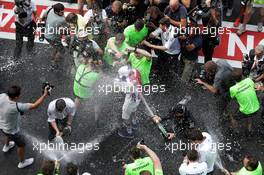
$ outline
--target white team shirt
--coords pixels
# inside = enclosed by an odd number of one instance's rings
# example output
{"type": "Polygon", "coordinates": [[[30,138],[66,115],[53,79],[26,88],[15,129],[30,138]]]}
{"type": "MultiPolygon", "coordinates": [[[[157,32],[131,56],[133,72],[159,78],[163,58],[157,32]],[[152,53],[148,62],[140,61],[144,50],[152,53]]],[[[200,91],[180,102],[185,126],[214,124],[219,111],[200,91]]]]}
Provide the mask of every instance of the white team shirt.
{"type": "Polygon", "coordinates": [[[172,55],[179,54],[181,50],[181,48],[179,40],[176,36],[176,38],[174,37],[175,31],[175,26],[174,28],[171,24],[170,26],[166,32],[163,32],[161,28],[158,28],[153,32],[152,33],[153,36],[158,36],[160,35],[163,46],[167,48],[168,50],[164,51],[167,53],[172,55]]]}
{"type": "Polygon", "coordinates": [[[205,132],[203,132],[202,135],[207,138],[197,147],[197,150],[200,156],[200,158],[199,162],[206,162],[208,167],[207,173],[209,173],[213,171],[214,169],[214,165],[216,161],[217,153],[216,147],[214,143],[213,142],[211,135],[205,132]]]}
{"type": "Polygon", "coordinates": [[[201,163],[197,162],[190,162],[188,165],[187,162],[183,162],[180,167],[179,170],[180,175],[206,175],[207,173],[207,164],[204,162],[201,163]]]}
{"type": "Polygon", "coordinates": [[[59,113],[56,109],[56,105],[55,107],[56,101],[59,99],[56,99],[51,102],[50,103],[48,107],[48,112],[47,110],[48,118],[48,122],[54,122],[56,118],[57,119],[63,119],[67,117],[69,115],[73,117],[74,117],[74,116],[76,112],[76,107],[74,102],[69,98],[61,98],[65,101],[66,105],[66,106],[62,113],[59,113]]]}

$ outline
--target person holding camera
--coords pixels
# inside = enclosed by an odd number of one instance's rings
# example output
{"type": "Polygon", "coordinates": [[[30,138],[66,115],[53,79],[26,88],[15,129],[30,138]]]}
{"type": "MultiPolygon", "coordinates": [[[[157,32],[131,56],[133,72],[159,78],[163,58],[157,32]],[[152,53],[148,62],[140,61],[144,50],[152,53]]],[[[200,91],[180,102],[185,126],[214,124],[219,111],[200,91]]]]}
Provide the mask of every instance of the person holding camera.
{"type": "Polygon", "coordinates": [[[198,174],[201,175],[207,175],[207,166],[206,162],[199,162],[199,155],[197,151],[193,149],[194,150],[189,150],[187,154],[184,158],[183,162],[180,167],[179,170],[180,175],[198,174]]]}
{"type": "Polygon", "coordinates": [[[15,5],[14,9],[15,15],[15,22],[16,30],[15,28],[16,38],[16,46],[14,52],[14,57],[18,59],[21,55],[23,44],[23,37],[27,37],[28,41],[27,40],[27,45],[26,47],[28,52],[32,52],[34,45],[36,23],[32,17],[32,14],[34,17],[36,21],[37,19],[37,11],[35,3],[30,0],[15,0],[15,5]]]}
{"type": "Polygon", "coordinates": [[[251,69],[251,73],[253,70],[253,72],[255,71],[257,75],[257,76],[261,74],[263,70],[261,69],[263,68],[261,68],[264,62],[264,45],[257,45],[255,49],[251,51],[249,52],[251,52],[250,56],[253,57],[253,61],[254,59],[251,69]]]}
{"type": "Polygon", "coordinates": [[[57,136],[68,135],[70,135],[71,131],[71,125],[76,112],[76,106],[74,102],[69,98],[61,98],[51,101],[49,104],[47,112],[48,117],[49,133],[48,139],[51,141],[57,136]]]}
{"type": "Polygon", "coordinates": [[[237,126],[237,121],[240,120],[244,120],[247,126],[247,129],[245,130],[246,136],[248,136],[253,133],[252,132],[252,120],[253,118],[260,108],[260,104],[256,93],[255,84],[250,78],[242,79],[242,73],[237,71],[238,72],[235,71],[232,76],[236,82],[236,84],[229,88],[231,98],[236,99],[239,105],[239,111],[231,116],[231,120],[233,127],[237,126]]]}
{"type": "Polygon", "coordinates": [[[160,118],[159,116],[155,116],[152,118],[155,123],[162,123],[166,122],[169,127],[167,127],[168,134],[169,136],[168,140],[171,140],[176,137],[176,135],[180,137],[187,138],[187,134],[190,129],[194,128],[195,124],[194,119],[191,113],[187,108],[186,106],[181,104],[177,104],[177,105],[173,107],[170,111],[168,116],[164,118],[160,118]],[[168,125],[168,120],[171,123],[169,124],[168,125]]]}
{"type": "Polygon", "coordinates": [[[66,17],[65,19],[68,24],[69,24],[70,30],[72,32],[76,35],[81,31],[87,30],[86,29],[86,22],[84,18],[84,17],[78,14],[73,13],[69,13],[66,17]]]}
{"type": "Polygon", "coordinates": [[[5,144],[2,150],[3,152],[7,152],[16,145],[18,146],[17,151],[19,159],[18,169],[19,168],[25,168],[25,167],[30,165],[34,162],[34,158],[25,159],[25,139],[20,130],[19,121],[24,113],[25,112],[35,109],[41,105],[46,97],[47,97],[49,93],[48,91],[48,87],[45,88],[44,91],[43,95],[37,100],[33,103],[22,103],[18,102],[20,98],[21,92],[21,88],[18,86],[14,85],[14,86],[9,87],[7,93],[4,93],[0,94],[0,128],[2,132],[5,136],[5,144]]]}
{"type": "Polygon", "coordinates": [[[123,33],[119,33],[114,37],[109,38],[106,46],[103,58],[107,65],[111,67],[117,67],[125,65],[127,60],[127,50],[126,50],[128,45],[127,44],[125,41],[125,37],[123,33]]]}
{"type": "Polygon", "coordinates": [[[108,18],[108,23],[110,27],[111,31],[111,33],[115,34],[123,32],[124,28],[127,27],[128,23],[128,19],[125,13],[122,8],[122,2],[117,0],[113,2],[111,6],[110,4],[105,10],[107,14],[108,18]]]}
{"type": "Polygon", "coordinates": [[[181,28],[187,26],[187,11],[185,7],[181,4],[180,4],[179,0],[170,0],[169,4],[170,5],[166,7],[164,11],[165,16],[173,26],[181,28]]]}
{"type": "Polygon", "coordinates": [[[147,28],[149,29],[149,33],[153,32],[154,31],[158,28],[159,28],[159,22],[164,16],[164,14],[160,11],[158,7],[154,6],[152,6],[147,9],[146,14],[144,19],[146,23],[147,28]]]}
{"type": "Polygon", "coordinates": [[[208,31],[213,31],[206,33],[208,32],[203,33],[202,38],[203,36],[203,45],[202,49],[204,56],[204,63],[206,63],[208,61],[212,60],[213,55],[214,53],[215,47],[219,45],[220,43],[220,38],[218,32],[218,28],[221,26],[222,22],[222,16],[221,18],[222,12],[222,7],[221,0],[206,0],[206,6],[208,10],[202,18],[203,27],[206,27],[208,31]]]}
{"type": "Polygon", "coordinates": [[[199,53],[199,51],[202,47],[202,39],[201,35],[197,32],[197,28],[199,32],[199,27],[195,25],[189,28],[190,30],[189,34],[187,36],[185,35],[181,35],[180,34],[179,39],[181,43],[181,51],[182,49],[181,58],[183,59],[184,63],[184,69],[182,75],[182,79],[183,81],[188,83],[190,80],[192,76],[193,71],[195,67],[195,65],[198,59],[199,53]]]}
{"type": "Polygon", "coordinates": [[[213,85],[208,84],[205,80],[198,79],[194,79],[198,82],[196,83],[199,84],[203,86],[210,92],[214,94],[219,94],[225,96],[228,91],[229,91],[230,85],[230,79],[232,76],[233,68],[228,63],[226,60],[219,60],[215,62],[213,61],[208,61],[204,66],[206,74],[211,77],[214,77],[214,80],[213,85]]]}
{"type": "Polygon", "coordinates": [[[178,37],[175,37],[175,27],[172,26],[168,18],[164,17],[159,21],[160,27],[150,34],[150,38],[154,38],[160,36],[162,43],[162,45],[155,45],[145,40],[141,43],[153,49],[162,51],[161,55],[159,55],[157,63],[160,67],[158,71],[163,76],[169,77],[168,74],[168,69],[172,71],[177,73],[178,56],[179,56],[181,49],[180,43],[178,37]]]}
{"type": "Polygon", "coordinates": [[[108,18],[105,9],[102,9],[98,2],[94,2],[91,9],[90,9],[85,13],[84,18],[88,27],[92,28],[92,32],[93,38],[102,48],[104,45],[105,39],[109,34],[110,33],[108,23],[108,18]]]}
{"type": "Polygon", "coordinates": [[[63,46],[61,40],[62,35],[68,34],[68,26],[64,16],[64,5],[60,3],[56,3],[52,7],[48,7],[42,17],[41,21],[45,21],[45,38],[52,47],[53,48],[52,61],[52,68],[58,68],[58,63],[62,57],[65,51],[63,46]]]}
{"type": "MultiPolygon", "coordinates": [[[[101,58],[103,54],[103,52],[102,50],[97,43],[93,40],[89,39],[89,33],[85,31],[80,31],[78,34],[78,38],[75,37],[71,43],[69,45],[70,52],[72,53],[74,60],[75,68],[77,69],[81,63],[84,58],[92,56],[93,58],[97,57],[99,57],[101,58]]],[[[102,63],[101,60],[100,62],[102,63]]]]}

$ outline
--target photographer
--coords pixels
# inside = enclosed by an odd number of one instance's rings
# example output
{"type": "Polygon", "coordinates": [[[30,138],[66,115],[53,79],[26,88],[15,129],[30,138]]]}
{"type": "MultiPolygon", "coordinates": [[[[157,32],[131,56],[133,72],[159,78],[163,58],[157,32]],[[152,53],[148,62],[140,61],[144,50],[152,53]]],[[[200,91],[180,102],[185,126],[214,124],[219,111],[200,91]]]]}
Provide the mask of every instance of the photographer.
{"type": "Polygon", "coordinates": [[[264,62],[264,45],[257,45],[255,49],[250,51],[251,53],[250,52],[251,59],[252,57],[254,61],[250,70],[252,71],[250,72],[255,72],[258,77],[261,73],[262,75],[262,70],[261,68],[264,62]]]}
{"type": "Polygon", "coordinates": [[[181,4],[180,4],[179,0],[170,0],[169,7],[168,5],[164,11],[165,16],[173,26],[181,28],[182,27],[186,27],[187,25],[187,11],[185,7],[181,4]]]}
{"type": "Polygon", "coordinates": [[[145,22],[141,19],[137,19],[136,23],[125,28],[124,33],[125,37],[125,41],[129,46],[134,47],[142,42],[148,34],[148,29],[144,23],[145,22]]]}
{"type": "Polygon", "coordinates": [[[187,133],[188,133],[190,129],[194,128],[195,123],[194,120],[194,119],[191,113],[187,108],[186,106],[181,104],[178,104],[172,108],[169,113],[167,117],[163,118],[158,117],[160,116],[155,116],[153,117],[153,121],[156,123],[166,122],[169,126],[167,129],[167,130],[169,134],[169,140],[170,140],[177,136],[176,135],[180,137],[187,138],[187,133]],[[170,124],[167,123],[169,120],[170,124]]]}
{"type": "Polygon", "coordinates": [[[145,40],[141,43],[153,49],[164,51],[159,56],[157,64],[160,66],[160,74],[164,75],[164,76],[168,77],[168,69],[172,70],[173,72],[177,72],[178,57],[180,53],[180,43],[177,36],[176,38],[175,35],[175,29],[170,23],[169,19],[168,19],[164,17],[160,20],[159,24],[160,24],[159,28],[150,34],[150,37],[153,38],[160,36],[161,37],[162,45],[156,45],[152,44],[149,42],[145,40]]]}
{"type": "Polygon", "coordinates": [[[66,17],[66,19],[65,17],[67,23],[69,24],[70,30],[72,32],[76,35],[81,31],[87,30],[86,29],[86,22],[83,16],[82,16],[78,14],[73,13],[69,13],[66,17]]]}
{"type": "Polygon", "coordinates": [[[126,59],[127,53],[126,48],[127,50],[127,45],[125,41],[125,37],[123,33],[119,33],[114,37],[109,38],[106,46],[103,58],[105,62],[106,62],[108,66],[112,67],[120,66],[126,63],[127,60],[126,59]]]}
{"type": "Polygon", "coordinates": [[[68,135],[71,133],[71,126],[73,119],[74,116],[76,112],[76,107],[74,102],[69,98],[58,98],[60,99],[56,99],[49,103],[48,109],[47,112],[48,116],[49,134],[48,138],[50,142],[51,141],[57,136],[68,135]]]}
{"type": "Polygon", "coordinates": [[[235,84],[235,83],[232,77],[233,69],[227,62],[226,60],[219,60],[215,62],[211,61],[206,62],[204,66],[206,75],[206,77],[209,77],[209,79],[213,79],[213,84],[206,82],[209,80],[201,80],[200,78],[194,79],[198,82],[196,83],[199,84],[206,88],[211,93],[220,95],[220,97],[218,103],[219,108],[221,112],[224,111],[222,115],[226,115],[227,110],[227,106],[230,100],[229,89],[231,86],[235,84]]]}
{"type": "Polygon", "coordinates": [[[128,20],[125,13],[122,8],[122,2],[120,1],[115,1],[111,4],[113,5],[108,6],[105,10],[107,14],[109,20],[108,21],[111,31],[111,32],[115,33],[114,34],[123,32],[124,28],[128,25],[128,20]]]}
{"type": "Polygon", "coordinates": [[[101,48],[99,46],[94,40],[90,40],[88,37],[89,34],[85,31],[80,31],[78,34],[78,38],[75,37],[73,41],[69,45],[71,53],[72,52],[74,59],[75,68],[78,68],[82,59],[84,59],[88,55],[92,55],[93,58],[99,57],[101,58],[103,54],[103,52],[101,48]]]}
{"type": "Polygon", "coordinates": [[[7,93],[4,93],[0,94],[0,128],[2,132],[5,136],[5,144],[3,148],[3,152],[7,152],[16,145],[18,146],[17,151],[19,159],[18,169],[19,168],[25,168],[25,167],[30,165],[34,162],[34,158],[25,159],[25,139],[23,135],[21,133],[19,126],[20,126],[19,121],[21,119],[21,115],[30,110],[35,109],[42,104],[44,100],[48,95],[48,87],[46,87],[42,96],[37,100],[33,103],[21,103],[17,101],[20,99],[21,92],[21,88],[18,86],[12,86],[8,89],[7,93]]]}
{"type": "Polygon", "coordinates": [[[145,1],[141,0],[129,0],[129,3],[124,3],[123,6],[123,10],[125,11],[127,18],[128,20],[129,18],[128,25],[134,24],[137,21],[135,20],[141,19],[143,18],[145,13],[147,9],[147,4],[145,4],[145,1]]]}
{"type": "Polygon", "coordinates": [[[186,175],[193,174],[206,175],[207,173],[207,164],[204,162],[199,162],[199,155],[197,151],[195,150],[189,150],[187,154],[184,158],[183,162],[180,167],[179,170],[180,175],[186,175]]]}
{"type": "Polygon", "coordinates": [[[108,29],[108,18],[105,10],[103,9],[101,9],[100,5],[96,2],[94,2],[91,9],[88,10],[84,16],[85,22],[86,20],[87,27],[91,27],[93,31],[92,32],[94,40],[95,38],[98,39],[97,42],[99,42],[100,38],[103,37],[105,38],[108,34],[109,31],[107,31],[108,29]]]}
{"type": "Polygon", "coordinates": [[[152,6],[148,8],[146,12],[145,19],[144,17],[146,25],[149,30],[149,34],[150,33],[154,31],[158,28],[159,28],[159,21],[164,17],[163,13],[159,10],[159,8],[155,6],[152,6]]]}
{"type": "Polygon", "coordinates": [[[222,7],[221,0],[206,0],[206,4],[205,11],[206,11],[202,18],[203,26],[204,27],[206,27],[208,31],[214,31],[212,32],[205,33],[202,35],[203,39],[203,45],[202,49],[204,56],[204,63],[206,63],[208,61],[212,60],[213,55],[215,47],[219,45],[220,43],[220,38],[218,32],[218,28],[221,26],[222,22],[222,16],[221,18],[222,12],[222,7]]]}
{"type": "Polygon", "coordinates": [[[61,42],[61,38],[63,34],[64,35],[68,33],[68,26],[64,16],[64,5],[60,3],[58,3],[50,7],[49,6],[42,17],[41,21],[44,20],[46,21],[45,30],[45,38],[52,47],[53,48],[52,61],[52,65],[53,69],[58,68],[58,63],[63,57],[63,55],[65,51],[63,46],[61,42]]]}
{"type": "Polygon", "coordinates": [[[196,62],[197,62],[199,51],[202,47],[202,38],[200,34],[199,33],[199,27],[196,25],[195,25],[188,28],[189,33],[187,36],[185,35],[178,36],[181,43],[181,48],[182,52],[181,57],[183,59],[184,63],[184,69],[182,75],[182,79],[183,81],[188,83],[192,76],[192,73],[195,67],[196,62]]]}
{"type": "Polygon", "coordinates": [[[237,126],[237,122],[238,120],[242,121],[243,119],[246,124],[247,129],[245,130],[246,136],[248,136],[253,133],[252,132],[252,120],[253,118],[260,108],[260,104],[256,94],[255,84],[250,78],[242,79],[242,73],[240,72],[234,72],[232,77],[233,77],[236,82],[235,86],[230,87],[230,92],[231,98],[235,98],[239,105],[239,111],[231,116],[231,120],[233,127],[237,126]]]}
{"type": "Polygon", "coordinates": [[[215,62],[213,61],[208,61],[204,66],[207,75],[214,78],[213,86],[209,84],[203,80],[199,79],[195,79],[197,82],[197,84],[203,85],[207,90],[214,94],[219,94],[225,96],[228,91],[229,91],[230,85],[230,79],[232,76],[233,69],[228,63],[226,60],[219,60],[215,62]]]}
{"type": "Polygon", "coordinates": [[[14,9],[15,15],[15,22],[16,30],[15,28],[16,36],[16,46],[14,52],[14,57],[18,59],[21,55],[23,44],[23,37],[27,37],[28,41],[27,40],[27,45],[26,47],[28,52],[32,52],[34,45],[35,34],[36,24],[32,16],[33,13],[35,20],[37,20],[36,6],[34,2],[31,2],[31,0],[15,0],[15,5],[14,9]]]}
{"type": "Polygon", "coordinates": [[[156,167],[155,168],[156,171],[161,171],[162,173],[162,168],[157,165],[159,165],[157,161],[158,161],[157,157],[155,156],[154,155],[148,147],[144,145],[138,144],[137,147],[133,147],[129,152],[129,154],[130,158],[133,160],[133,163],[127,164],[124,165],[125,173],[125,175],[133,175],[137,174],[137,175],[143,172],[148,172],[151,174],[153,174],[154,166],[154,162],[155,162],[156,167]],[[147,152],[152,157],[146,157],[142,158],[141,153],[142,155],[141,150],[143,150],[147,152]],[[153,161],[151,160],[155,157],[155,161],[153,161]]]}

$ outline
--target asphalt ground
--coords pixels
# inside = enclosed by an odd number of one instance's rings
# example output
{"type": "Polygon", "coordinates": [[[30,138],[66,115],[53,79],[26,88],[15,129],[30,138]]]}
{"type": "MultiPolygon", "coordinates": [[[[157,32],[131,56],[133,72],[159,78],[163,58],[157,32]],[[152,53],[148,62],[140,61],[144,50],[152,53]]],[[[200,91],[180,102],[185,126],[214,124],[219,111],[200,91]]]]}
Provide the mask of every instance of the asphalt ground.
{"type": "MultiPolygon", "coordinates": [[[[1,153],[0,159],[1,175],[33,175],[39,170],[42,160],[51,156],[49,155],[44,155],[33,149],[32,137],[41,140],[46,140],[48,131],[47,114],[46,114],[48,103],[54,99],[62,97],[69,97],[74,98],[72,92],[73,82],[73,78],[70,73],[71,63],[71,58],[67,53],[58,70],[51,70],[51,50],[50,46],[42,44],[36,44],[35,53],[29,56],[24,49],[22,58],[16,61],[12,58],[15,42],[11,40],[6,40],[0,39],[0,92],[4,92],[6,88],[14,84],[19,84],[22,88],[21,102],[32,102],[41,95],[41,86],[44,81],[50,81],[55,87],[51,94],[41,107],[24,115],[21,120],[21,129],[27,138],[26,157],[35,157],[35,163],[30,167],[23,169],[17,169],[18,160],[15,149],[6,154],[1,153]]],[[[82,107],[77,113],[73,123],[73,130],[72,135],[65,139],[65,142],[72,143],[91,142],[91,140],[100,136],[101,140],[98,151],[85,152],[84,154],[74,153],[70,154],[68,161],[76,162],[80,168],[80,172],[89,172],[95,175],[122,174],[122,167],[120,162],[115,163],[112,159],[113,155],[117,154],[117,159],[125,158],[128,161],[127,151],[139,141],[143,138],[148,146],[156,152],[161,159],[165,175],[178,174],[178,169],[183,159],[181,151],[172,152],[167,150],[163,139],[156,127],[149,119],[143,104],[141,104],[137,112],[140,122],[140,127],[134,140],[119,138],[116,133],[117,122],[121,116],[121,110],[124,98],[123,94],[110,94],[101,98],[100,123],[102,127],[99,129],[94,126],[92,106],[94,100],[89,101],[86,106],[82,107]]],[[[220,142],[232,144],[232,150],[228,152],[224,150],[220,152],[223,166],[232,171],[237,169],[242,166],[242,158],[246,153],[250,153],[256,156],[260,160],[264,163],[263,146],[260,145],[264,143],[260,114],[254,118],[254,132],[253,136],[246,138],[243,134],[243,128],[241,128],[238,136],[232,134],[229,129],[229,121],[225,119],[218,103],[219,99],[193,84],[184,84],[176,78],[165,83],[167,90],[163,93],[154,93],[145,97],[154,111],[161,116],[165,116],[171,106],[180,100],[186,95],[191,95],[192,99],[188,107],[194,115],[198,127],[205,131],[209,132],[220,142]],[[230,156],[234,158],[234,162],[229,158],[230,156]]],[[[0,147],[3,146],[4,137],[0,133],[0,147]]],[[[112,81],[111,75],[104,75],[105,79],[112,81]]],[[[66,160],[62,160],[62,170],[65,166],[66,160]]],[[[178,136],[172,143],[180,142],[178,136]]],[[[234,8],[234,14],[238,13],[238,8],[234,8]]],[[[215,175],[221,174],[217,169],[215,175]]]]}

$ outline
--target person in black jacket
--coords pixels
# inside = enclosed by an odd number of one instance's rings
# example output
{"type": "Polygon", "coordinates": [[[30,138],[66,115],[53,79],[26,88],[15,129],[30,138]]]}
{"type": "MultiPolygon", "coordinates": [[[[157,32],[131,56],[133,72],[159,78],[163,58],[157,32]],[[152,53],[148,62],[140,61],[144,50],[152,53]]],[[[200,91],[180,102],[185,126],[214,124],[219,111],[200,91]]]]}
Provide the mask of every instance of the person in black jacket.
{"type": "Polygon", "coordinates": [[[179,135],[179,137],[186,137],[189,130],[193,128],[195,124],[194,119],[191,113],[187,108],[186,106],[181,104],[177,104],[176,106],[171,109],[167,117],[163,118],[162,118],[158,116],[157,115],[153,117],[153,121],[156,123],[164,123],[165,126],[169,136],[168,138],[169,140],[173,139],[177,135],[179,135]]]}

